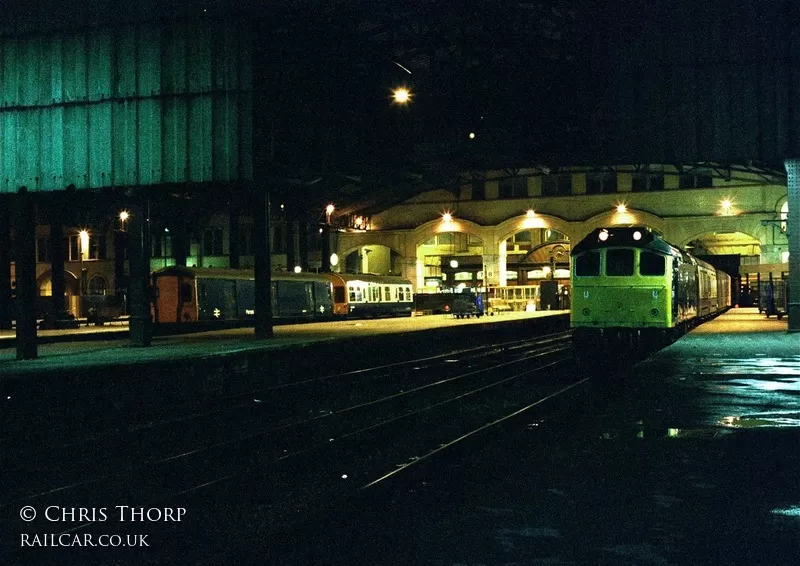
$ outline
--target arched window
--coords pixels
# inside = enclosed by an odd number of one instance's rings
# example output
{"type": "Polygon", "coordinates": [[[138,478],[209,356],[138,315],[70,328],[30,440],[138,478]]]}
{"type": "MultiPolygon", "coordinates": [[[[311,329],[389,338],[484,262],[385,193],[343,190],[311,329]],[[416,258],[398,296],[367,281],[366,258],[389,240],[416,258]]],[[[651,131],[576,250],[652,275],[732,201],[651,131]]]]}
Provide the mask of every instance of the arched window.
{"type": "Polygon", "coordinates": [[[99,274],[94,274],[90,279],[88,285],[88,294],[93,295],[105,295],[108,288],[108,284],[104,276],[99,274]]]}

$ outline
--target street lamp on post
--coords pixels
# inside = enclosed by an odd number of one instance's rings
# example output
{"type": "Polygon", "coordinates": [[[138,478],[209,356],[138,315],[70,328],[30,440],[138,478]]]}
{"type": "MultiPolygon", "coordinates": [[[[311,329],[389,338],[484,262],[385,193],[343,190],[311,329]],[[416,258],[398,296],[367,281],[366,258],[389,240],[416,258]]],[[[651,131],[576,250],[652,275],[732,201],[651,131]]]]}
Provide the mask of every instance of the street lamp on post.
{"type": "Polygon", "coordinates": [[[322,236],[321,265],[322,272],[331,272],[331,267],[330,233],[331,223],[331,218],[335,208],[333,204],[328,204],[325,209],[325,223],[321,229],[322,236]]]}
{"type": "Polygon", "coordinates": [[[78,249],[80,262],[80,295],[82,296],[86,294],[87,288],[87,283],[86,270],[84,267],[84,254],[88,252],[89,244],[89,234],[87,230],[83,229],[79,233],[78,243],[80,248],[78,249]]]}

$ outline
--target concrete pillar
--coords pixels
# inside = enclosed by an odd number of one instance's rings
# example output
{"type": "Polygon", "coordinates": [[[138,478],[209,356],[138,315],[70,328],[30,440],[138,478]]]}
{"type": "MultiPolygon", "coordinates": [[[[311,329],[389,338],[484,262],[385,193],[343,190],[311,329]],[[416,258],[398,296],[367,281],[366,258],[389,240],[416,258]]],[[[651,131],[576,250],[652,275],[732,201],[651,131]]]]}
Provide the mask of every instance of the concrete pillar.
{"type": "Polygon", "coordinates": [[[49,324],[55,328],[68,328],[77,327],[77,321],[70,317],[65,302],[65,262],[66,258],[65,241],[63,226],[64,218],[71,218],[70,212],[65,212],[65,208],[71,204],[60,193],[48,194],[46,206],[48,223],[50,227],[49,246],[51,273],[51,310],[49,324]]]}
{"type": "Polygon", "coordinates": [[[255,280],[255,335],[259,338],[269,338],[273,336],[271,265],[270,218],[271,208],[269,191],[263,187],[259,187],[254,190],[253,196],[255,204],[253,216],[254,220],[254,239],[255,251],[254,258],[255,280]]]}
{"type": "MultiPolygon", "coordinates": [[[[303,271],[307,271],[309,265],[308,254],[309,226],[308,222],[301,220],[299,224],[298,234],[299,238],[299,264],[303,271]]],[[[294,266],[292,266],[288,269],[292,270],[294,266]]]]}
{"type": "Polygon", "coordinates": [[[175,260],[175,265],[182,266],[186,266],[189,253],[189,238],[188,227],[190,206],[182,199],[175,199],[178,201],[173,204],[176,213],[176,217],[170,225],[173,226],[172,241],[172,253],[175,260]]]}
{"type": "Polygon", "coordinates": [[[286,224],[286,243],[287,265],[286,267],[288,271],[292,271],[297,264],[297,222],[289,217],[286,224]]]}
{"type": "Polygon", "coordinates": [[[114,233],[114,270],[115,294],[124,301],[125,308],[125,312],[128,312],[127,300],[128,290],[128,278],[125,268],[125,260],[127,252],[129,248],[129,239],[127,231],[119,230],[114,233]]]}
{"type": "Polygon", "coordinates": [[[502,257],[498,254],[485,254],[482,256],[484,280],[484,286],[503,286],[505,279],[504,275],[505,271],[505,257],[502,257]],[[503,264],[501,269],[501,258],[503,264]]]}
{"type": "Polygon", "coordinates": [[[12,311],[13,303],[11,297],[11,286],[10,265],[11,261],[10,248],[10,233],[9,229],[11,217],[10,212],[10,195],[0,195],[0,330],[8,330],[12,329],[12,311]]]}
{"type": "Polygon", "coordinates": [[[17,302],[16,334],[17,360],[35,359],[38,355],[37,338],[36,299],[35,224],[35,206],[32,195],[28,193],[26,187],[21,187],[16,197],[15,216],[14,220],[15,232],[15,262],[17,302]]]}
{"type": "Polygon", "coordinates": [[[229,204],[229,244],[228,248],[229,258],[229,267],[233,269],[240,269],[239,215],[240,217],[238,206],[234,203],[229,204]]]}
{"type": "Polygon", "coordinates": [[[330,259],[331,254],[330,235],[330,224],[326,223],[321,225],[322,232],[321,235],[321,272],[331,272],[330,259]]]}
{"type": "Polygon", "coordinates": [[[789,258],[789,291],[788,314],[788,327],[790,332],[800,332],[800,158],[792,158],[784,161],[787,172],[788,206],[787,231],[789,258]]]}
{"type": "Polygon", "coordinates": [[[149,220],[146,216],[146,208],[139,201],[131,207],[129,219],[129,253],[130,275],[128,284],[130,319],[130,329],[129,333],[132,345],[143,347],[150,346],[152,339],[152,324],[150,282],[150,247],[149,220]]]}

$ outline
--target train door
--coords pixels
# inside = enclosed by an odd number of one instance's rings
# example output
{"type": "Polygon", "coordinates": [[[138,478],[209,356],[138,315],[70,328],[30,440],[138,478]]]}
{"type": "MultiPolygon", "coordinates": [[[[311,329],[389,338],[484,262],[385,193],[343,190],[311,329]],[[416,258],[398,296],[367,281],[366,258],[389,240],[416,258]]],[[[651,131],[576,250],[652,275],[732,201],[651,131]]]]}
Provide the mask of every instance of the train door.
{"type": "Polygon", "coordinates": [[[180,322],[180,308],[179,277],[171,275],[169,276],[160,276],[155,278],[154,321],[160,323],[171,323],[180,322]]]}
{"type": "Polygon", "coordinates": [[[344,280],[340,276],[333,274],[328,274],[331,281],[332,289],[333,313],[338,316],[346,316],[349,312],[349,305],[348,305],[346,288],[344,280]]]}

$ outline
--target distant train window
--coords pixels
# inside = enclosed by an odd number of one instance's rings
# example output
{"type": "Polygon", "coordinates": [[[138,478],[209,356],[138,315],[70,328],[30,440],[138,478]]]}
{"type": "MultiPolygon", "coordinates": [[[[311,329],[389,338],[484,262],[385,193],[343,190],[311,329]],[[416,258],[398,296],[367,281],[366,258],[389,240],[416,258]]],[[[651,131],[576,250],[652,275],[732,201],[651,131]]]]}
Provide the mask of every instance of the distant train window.
{"type": "Polygon", "coordinates": [[[181,301],[185,303],[193,301],[193,291],[191,283],[182,283],[180,289],[180,293],[181,301]]]}
{"type": "Polygon", "coordinates": [[[640,275],[647,276],[660,276],[665,274],[665,257],[661,255],[645,251],[640,251],[640,267],[639,269],[640,275]]]}
{"type": "Polygon", "coordinates": [[[634,274],[634,250],[630,249],[608,249],[606,252],[606,276],[629,276],[634,274]]]}
{"type": "Polygon", "coordinates": [[[588,252],[575,257],[575,276],[598,276],[600,273],[600,257],[599,252],[588,252]]]}
{"type": "Polygon", "coordinates": [[[349,293],[349,302],[364,302],[365,298],[362,289],[358,287],[348,287],[349,293]]]}

